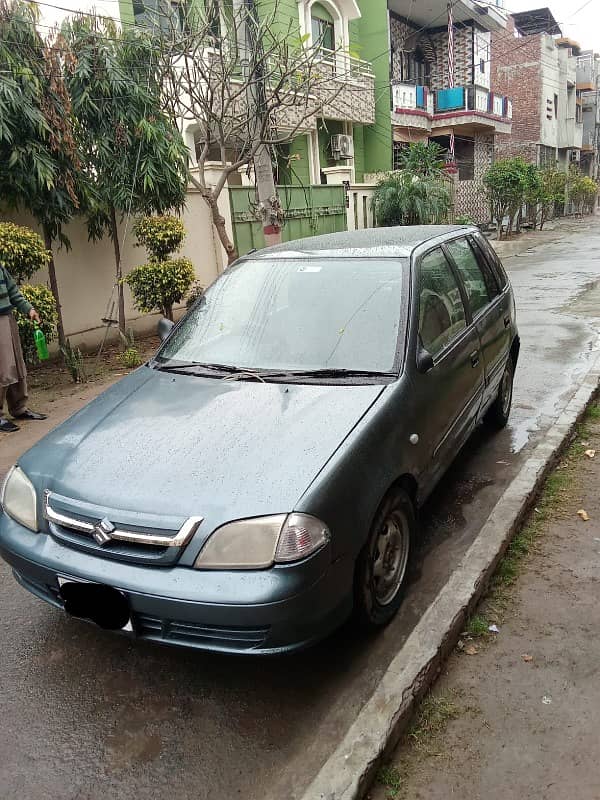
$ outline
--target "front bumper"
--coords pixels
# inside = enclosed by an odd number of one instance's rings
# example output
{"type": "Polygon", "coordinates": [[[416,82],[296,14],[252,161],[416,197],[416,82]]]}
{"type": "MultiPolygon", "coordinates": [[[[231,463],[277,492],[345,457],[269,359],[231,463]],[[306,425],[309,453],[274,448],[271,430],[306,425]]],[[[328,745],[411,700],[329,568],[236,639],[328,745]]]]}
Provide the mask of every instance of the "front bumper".
{"type": "Polygon", "coordinates": [[[18,582],[35,595],[57,607],[62,609],[57,576],[102,583],[119,589],[128,595],[132,612],[133,633],[124,634],[151,641],[206,650],[245,654],[275,654],[301,649],[324,637],[342,623],[352,609],[352,564],[345,558],[331,564],[330,548],[325,548],[299,564],[258,571],[200,571],[185,567],[149,567],[104,559],[61,545],[48,534],[31,532],[2,513],[0,519],[0,554],[11,567],[18,582]]]}

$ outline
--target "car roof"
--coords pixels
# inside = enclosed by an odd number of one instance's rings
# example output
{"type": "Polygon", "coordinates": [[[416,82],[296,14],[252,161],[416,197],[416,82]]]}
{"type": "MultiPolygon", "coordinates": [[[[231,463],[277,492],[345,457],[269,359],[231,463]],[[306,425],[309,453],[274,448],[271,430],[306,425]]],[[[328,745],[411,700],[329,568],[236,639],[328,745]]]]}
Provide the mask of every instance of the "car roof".
{"type": "Polygon", "coordinates": [[[253,258],[268,258],[276,254],[279,258],[322,257],[364,258],[409,257],[415,248],[424,243],[452,233],[477,230],[471,226],[445,225],[421,225],[419,226],[402,226],[374,228],[309,237],[288,242],[247,254],[253,258]]]}

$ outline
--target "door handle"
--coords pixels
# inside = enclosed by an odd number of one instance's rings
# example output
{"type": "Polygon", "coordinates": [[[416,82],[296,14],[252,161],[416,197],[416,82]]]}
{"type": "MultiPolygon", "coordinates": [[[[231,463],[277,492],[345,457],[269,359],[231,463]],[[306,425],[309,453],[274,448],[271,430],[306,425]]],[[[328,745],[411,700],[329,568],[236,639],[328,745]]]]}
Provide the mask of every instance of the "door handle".
{"type": "Polygon", "coordinates": [[[507,328],[510,326],[511,322],[511,320],[510,315],[506,315],[504,318],[504,327],[507,328]]]}
{"type": "Polygon", "coordinates": [[[470,357],[471,363],[473,368],[477,367],[479,364],[480,358],[478,350],[471,352],[470,357]]]}

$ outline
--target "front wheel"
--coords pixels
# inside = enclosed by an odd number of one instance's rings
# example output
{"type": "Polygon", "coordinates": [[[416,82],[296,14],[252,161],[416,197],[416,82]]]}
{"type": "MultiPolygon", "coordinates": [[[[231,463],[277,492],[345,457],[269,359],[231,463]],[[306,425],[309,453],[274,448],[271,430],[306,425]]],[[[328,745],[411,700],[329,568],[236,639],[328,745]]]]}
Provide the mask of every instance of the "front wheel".
{"type": "Polygon", "coordinates": [[[403,489],[393,489],[387,495],[381,505],[373,521],[367,542],[361,553],[357,562],[355,585],[355,617],[360,624],[371,629],[380,627],[388,623],[396,613],[403,599],[407,569],[416,527],[416,515],[414,505],[408,494],[403,489]]]}
{"type": "Polygon", "coordinates": [[[512,359],[508,359],[499,387],[497,396],[485,415],[485,420],[490,426],[498,429],[502,429],[507,425],[511,409],[513,393],[513,389],[514,369],[512,359]]]}

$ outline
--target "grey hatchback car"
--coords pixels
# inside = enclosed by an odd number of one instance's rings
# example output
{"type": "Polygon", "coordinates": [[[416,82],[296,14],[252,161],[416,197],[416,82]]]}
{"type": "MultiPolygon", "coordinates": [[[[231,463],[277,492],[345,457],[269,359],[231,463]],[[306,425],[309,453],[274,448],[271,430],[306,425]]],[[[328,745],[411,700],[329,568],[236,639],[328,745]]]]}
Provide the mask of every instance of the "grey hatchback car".
{"type": "Polygon", "coordinates": [[[56,607],[104,627],[146,640],[224,652],[265,654],[297,650],[327,635],[352,614],[363,626],[380,627],[391,619],[401,603],[411,545],[418,533],[418,510],[480,420],[501,427],[507,423],[519,346],[512,289],[497,256],[476,227],[428,226],[370,230],[310,238],[249,254],[224,271],[176,326],[161,322],[163,342],[153,359],[99,396],[28,451],[10,471],[3,485],[0,550],[21,586],[56,607]]]}

